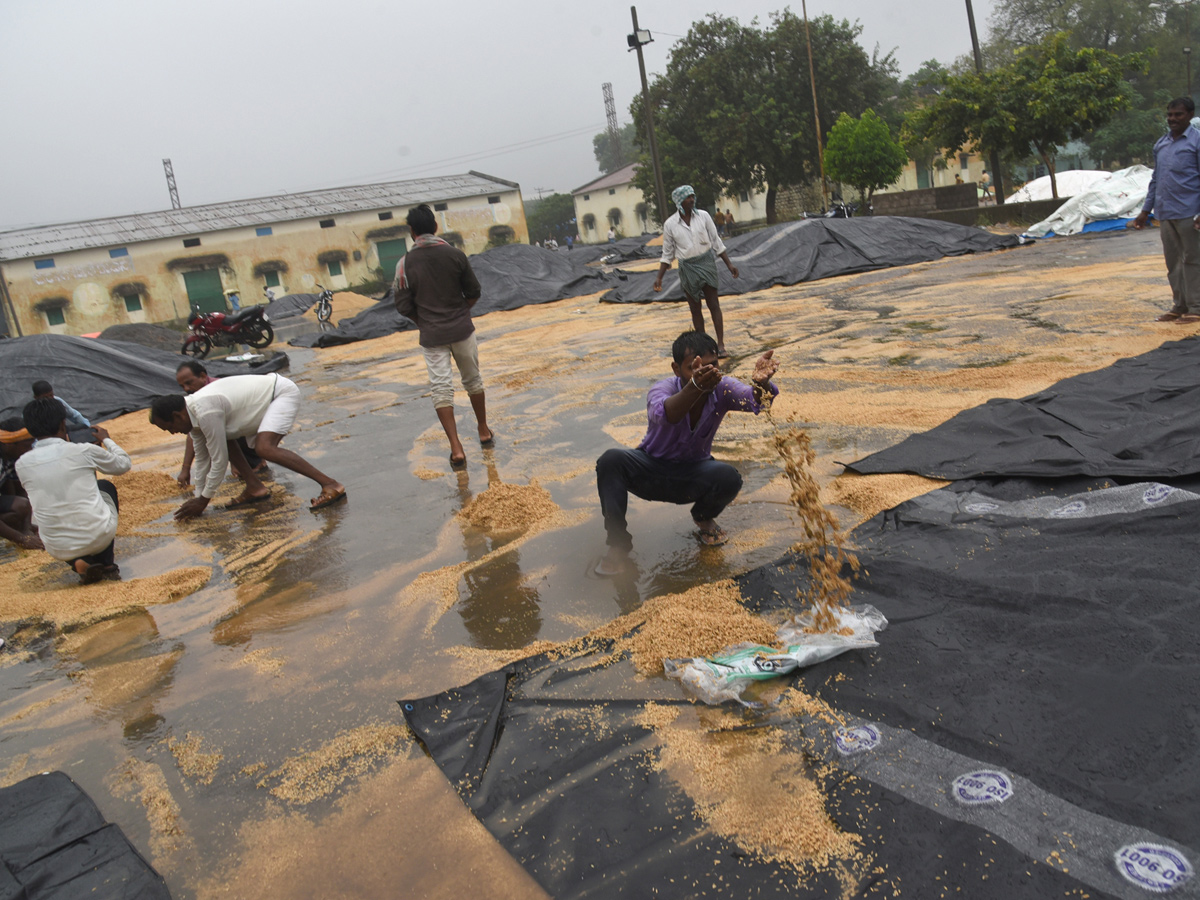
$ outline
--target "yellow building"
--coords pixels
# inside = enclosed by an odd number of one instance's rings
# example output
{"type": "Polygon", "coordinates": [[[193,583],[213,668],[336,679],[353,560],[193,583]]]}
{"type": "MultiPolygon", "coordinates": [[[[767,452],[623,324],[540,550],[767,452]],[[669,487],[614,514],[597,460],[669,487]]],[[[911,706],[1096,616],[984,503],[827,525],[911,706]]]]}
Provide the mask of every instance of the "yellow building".
{"type": "MultiPolygon", "coordinates": [[[[640,190],[632,184],[637,164],[633,163],[582,186],[572,191],[580,240],[584,243],[601,243],[606,241],[610,227],[620,235],[627,237],[661,230],[661,225],[649,218],[649,209],[640,190]]],[[[708,211],[714,216],[718,209],[732,213],[735,222],[744,224],[766,217],[766,192],[743,192],[738,197],[722,196],[714,209],[708,211]]],[[[675,186],[666,185],[668,205],[670,192],[675,186]]]]}
{"type": "Polygon", "coordinates": [[[937,159],[944,163],[944,167],[937,165],[920,165],[910,159],[896,182],[875,192],[876,194],[918,190],[935,187],[947,187],[957,183],[956,176],[964,182],[980,183],[984,171],[988,170],[988,164],[980,154],[972,152],[961,152],[952,160],[937,159]]]}
{"type": "Polygon", "coordinates": [[[85,334],[127,322],[161,322],[186,318],[190,308],[225,310],[227,293],[237,291],[243,305],[264,302],[267,287],[276,295],[313,292],[317,284],[337,290],[373,280],[391,281],[397,262],[413,244],[404,216],[420,202],[432,206],[439,221],[439,234],[472,255],[492,244],[529,241],[519,185],[477,172],[459,175],[300,193],[18,230],[0,233],[0,322],[12,335],[46,333],[85,334]]]}

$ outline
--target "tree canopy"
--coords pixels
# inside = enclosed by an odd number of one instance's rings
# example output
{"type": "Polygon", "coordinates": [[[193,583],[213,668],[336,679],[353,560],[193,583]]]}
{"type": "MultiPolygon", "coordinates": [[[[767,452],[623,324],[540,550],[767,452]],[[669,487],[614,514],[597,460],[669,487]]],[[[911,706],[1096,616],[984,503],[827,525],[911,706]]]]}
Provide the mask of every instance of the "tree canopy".
{"type": "Polygon", "coordinates": [[[966,146],[1022,157],[1032,151],[1042,159],[1050,173],[1053,196],[1058,197],[1055,176],[1056,148],[1106,125],[1120,111],[1130,106],[1130,94],[1124,74],[1145,68],[1145,53],[1120,54],[1090,47],[1072,49],[1068,33],[1058,31],[1036,45],[1019,48],[1010,64],[979,74],[972,72],[949,76],[941,93],[909,115],[905,126],[910,138],[930,141],[943,148],[947,159],[966,146]]]}
{"type": "MultiPolygon", "coordinates": [[[[767,221],[776,221],[775,198],[778,190],[811,182],[819,171],[804,22],[787,9],[771,16],[770,26],[743,25],[735,19],[714,14],[692,25],[686,36],[673,45],[665,73],[654,80],[650,90],[666,189],[689,182],[696,188],[698,205],[711,205],[720,194],[767,190],[767,221]]],[[[857,116],[869,107],[880,106],[894,88],[895,63],[892,55],[870,57],[857,42],[862,27],[827,15],[809,19],[822,131],[826,132],[842,111],[857,116]]],[[[647,160],[634,179],[657,214],[651,168],[647,160]]],[[[640,96],[631,108],[640,136],[644,131],[644,112],[640,96]]]]}
{"type": "Polygon", "coordinates": [[[616,135],[616,140],[607,130],[592,137],[594,154],[601,173],[607,175],[637,160],[639,155],[637,147],[637,134],[635,125],[631,122],[620,128],[616,135]]]}
{"type": "Polygon", "coordinates": [[[868,204],[875,190],[895,182],[899,177],[908,159],[908,154],[892,135],[887,123],[868,108],[858,120],[843,112],[830,131],[824,156],[825,170],[830,178],[852,185],[868,204]]]}
{"type": "Polygon", "coordinates": [[[552,234],[557,241],[577,232],[574,224],[575,214],[573,195],[564,193],[554,193],[538,199],[525,202],[526,221],[530,243],[542,241],[552,234]]]}

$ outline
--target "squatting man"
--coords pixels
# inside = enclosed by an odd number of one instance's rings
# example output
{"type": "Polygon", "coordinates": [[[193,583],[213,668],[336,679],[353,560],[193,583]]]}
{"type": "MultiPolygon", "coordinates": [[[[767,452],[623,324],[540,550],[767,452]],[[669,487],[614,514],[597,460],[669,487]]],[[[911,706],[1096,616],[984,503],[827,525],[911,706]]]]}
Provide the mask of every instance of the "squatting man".
{"type": "Polygon", "coordinates": [[[278,374],[233,376],[213,381],[188,396],[175,394],[157,397],[151,407],[150,423],[171,434],[191,434],[195,455],[197,496],[183,503],[175,513],[177,521],[202,515],[224,480],[227,467],[231,465],[245,483],[243,492],[223,507],[229,509],[266,500],[271,493],[248,464],[236,443],[237,438],[254,436],[254,451],[263,459],[312,479],[320,485],[321,493],[310,502],[310,509],[316,510],[346,499],[346,487],[293,452],[278,445],[292,429],[299,408],[300,392],[292,381],[278,374]]]}
{"type": "Polygon", "coordinates": [[[750,386],[720,373],[717,342],[704,332],[688,331],[677,337],[672,349],[674,376],[655,383],[647,396],[648,429],[637,449],[609,449],[596,461],[597,485],[607,536],[608,551],[594,570],[601,576],[615,575],[628,570],[632,541],[626,518],[629,492],[647,501],[693,504],[691,511],[702,545],[719,547],[728,537],[715,520],[740,491],[743,478],[732,465],[712,459],[712,441],[726,413],[734,409],[758,414],[779,391],[770,380],[778,368],[770,349],[757,360],[750,386]]]}

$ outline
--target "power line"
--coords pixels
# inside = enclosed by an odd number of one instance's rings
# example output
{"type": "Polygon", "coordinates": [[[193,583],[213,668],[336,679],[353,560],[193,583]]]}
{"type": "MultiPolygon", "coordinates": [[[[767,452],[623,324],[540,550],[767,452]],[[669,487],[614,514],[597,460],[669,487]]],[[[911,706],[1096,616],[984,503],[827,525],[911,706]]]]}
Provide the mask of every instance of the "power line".
{"type": "Polygon", "coordinates": [[[347,177],[327,186],[341,186],[350,181],[366,180],[384,177],[397,177],[479,160],[508,154],[522,150],[526,150],[589,133],[594,134],[605,129],[604,124],[593,124],[588,126],[537,138],[533,138],[489,149],[452,157],[442,158],[436,161],[397,169],[393,169],[347,177]]]}

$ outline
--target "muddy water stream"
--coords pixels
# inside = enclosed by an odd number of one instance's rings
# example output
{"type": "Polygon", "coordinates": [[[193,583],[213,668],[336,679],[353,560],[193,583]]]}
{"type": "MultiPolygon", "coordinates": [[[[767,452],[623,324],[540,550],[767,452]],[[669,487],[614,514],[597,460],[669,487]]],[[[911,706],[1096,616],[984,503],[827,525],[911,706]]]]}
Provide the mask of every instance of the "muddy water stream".
{"type": "MultiPolygon", "coordinates": [[[[48,769],[62,769],[84,787],[166,878],[175,897],[540,896],[539,889],[470,816],[434,766],[409,741],[395,700],[440,691],[494,668],[500,651],[579,636],[654,597],[721,580],[776,558],[799,539],[767,421],[731,413],[713,451],[740,468],[746,487],[721,520],[732,541],[723,548],[700,548],[685,509],[631,501],[637,567],[629,577],[607,581],[587,574],[605,547],[592,466],[602,450],[641,438],[647,386],[669,373],[669,343],[689,322],[683,305],[604,306],[587,297],[477,319],[495,450],[479,448],[465,397],[459,396],[460,425],[470,464],[454,473],[426,394],[424,368],[414,334],[322,351],[289,350],[292,377],[304,393],[299,429],[286,443],[349,486],[349,502],[312,515],[305,507],[316,486],[277,468],[271,502],[177,526],[169,515],[180,494],[162,481],[148,482],[135,526],[116,545],[125,582],[89,595],[48,559],[0,547],[1,634],[11,640],[0,660],[0,781],[6,784],[48,769]],[[537,480],[555,509],[523,530],[496,533],[455,515],[491,484],[527,485],[537,480]],[[177,597],[155,575],[198,568],[204,577],[177,597]]],[[[1054,243],[723,299],[733,374],[747,379],[758,353],[774,347],[782,391],[772,414],[802,424],[813,439],[824,496],[847,526],[937,484],[913,476],[837,477],[839,466],[995,396],[1018,396],[1185,335],[1185,329],[1153,323],[1167,293],[1154,234],[1054,243]]],[[[140,472],[176,473],[183,444],[148,428],[139,413],[110,425],[140,472]]]]}

